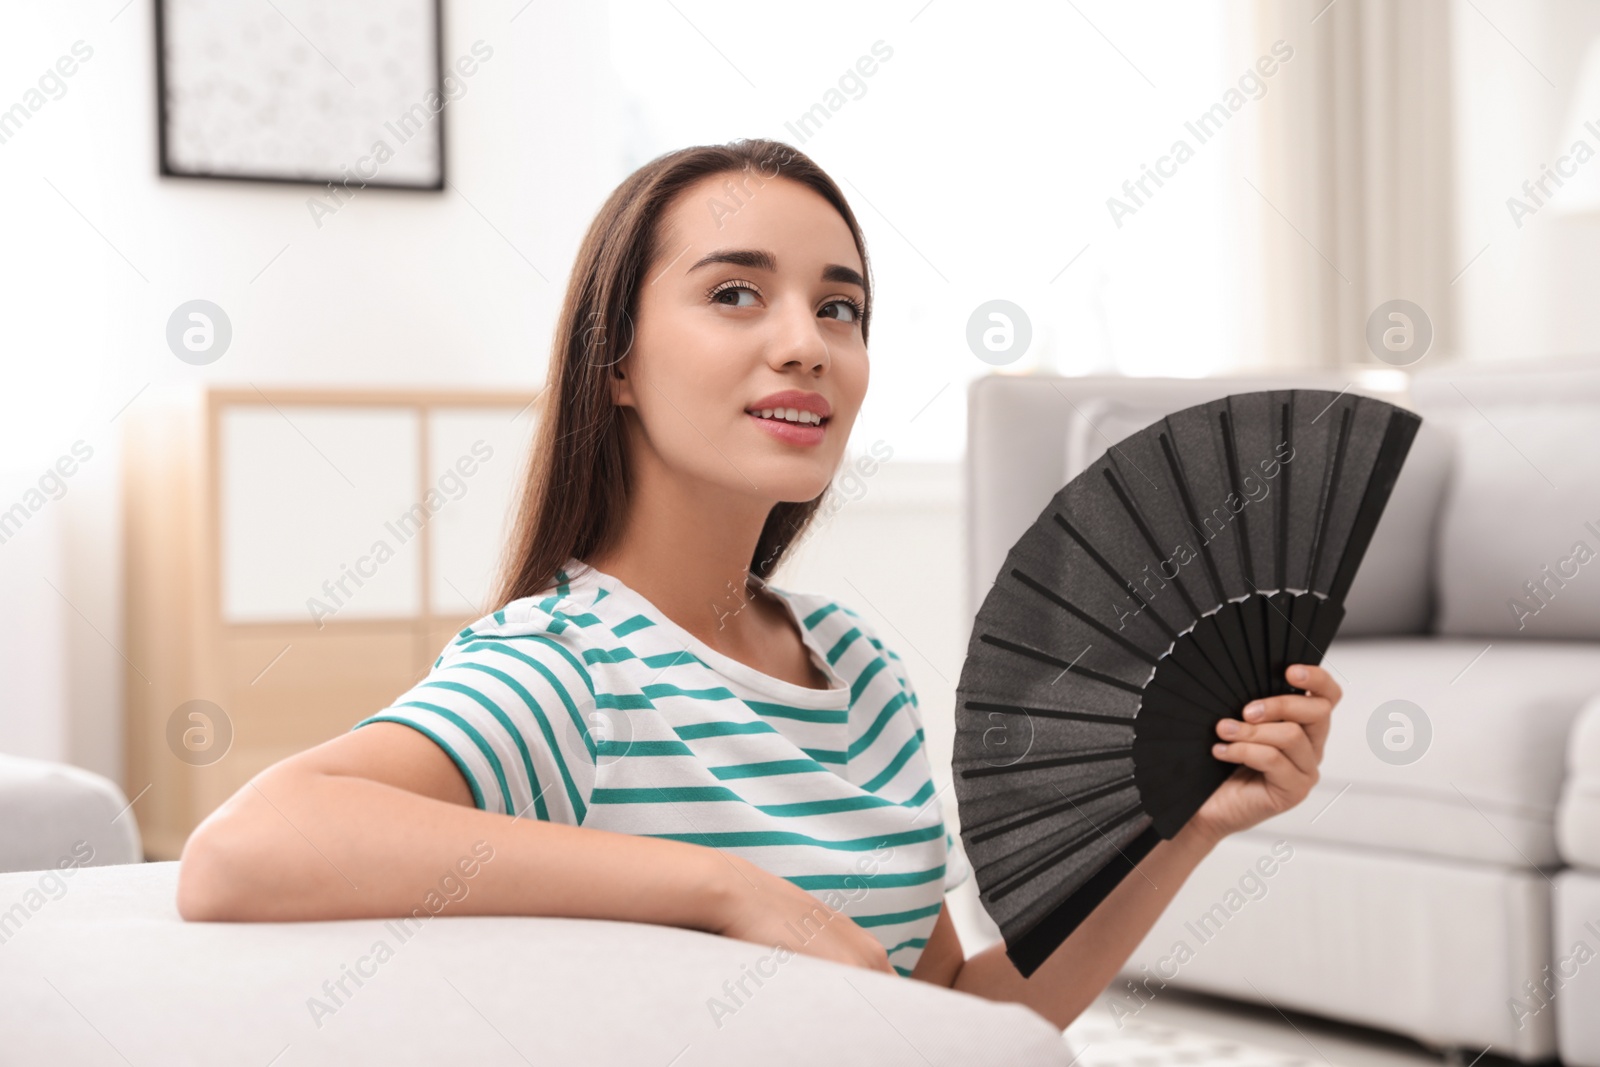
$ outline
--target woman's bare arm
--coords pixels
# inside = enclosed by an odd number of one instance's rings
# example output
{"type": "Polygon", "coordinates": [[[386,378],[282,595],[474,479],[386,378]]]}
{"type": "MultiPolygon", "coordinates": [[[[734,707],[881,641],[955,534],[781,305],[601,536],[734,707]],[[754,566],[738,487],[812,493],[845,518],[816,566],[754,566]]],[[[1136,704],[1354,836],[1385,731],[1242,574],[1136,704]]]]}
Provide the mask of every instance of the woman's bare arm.
{"type": "Polygon", "coordinates": [[[1300,803],[1317,782],[1332,711],[1342,697],[1342,688],[1322,666],[1294,665],[1286,670],[1287,681],[1304,692],[1263,698],[1245,707],[1242,718],[1218,720],[1216,758],[1240,765],[1173,838],[1160,841],[1031,976],[1024,978],[1005,954],[1005,945],[996,945],[962,961],[959,941],[943,916],[927,949],[937,957],[925,974],[931,980],[995,1000],[1022,1002],[1065,1029],[1111,982],[1199,863],[1228,835],[1253,826],[1300,803]]]}
{"type": "Polygon", "coordinates": [[[1106,989],[1196,866],[1215,847],[1215,839],[1189,824],[1172,839],[1159,842],[1031,976],[1024,978],[998,943],[963,961],[953,977],[953,988],[994,1000],[1022,1002],[1064,1030],[1106,989]]]}
{"type": "Polygon", "coordinates": [[[730,859],[700,845],[489,813],[475,807],[466,780],[442,749],[426,736],[400,723],[373,723],[289,758],[258,774],[203,822],[187,840],[181,859],[177,907],[187,920],[278,921],[400,916],[447,898],[442,914],[508,914],[609,918],[713,931],[725,919],[730,859]]]}
{"type": "Polygon", "coordinates": [[[465,777],[435,741],[403,724],[376,722],[332,740],[262,771],[201,824],[187,841],[181,859],[176,906],[185,920],[270,921],[478,914],[598,918],[684,927],[767,945],[893,974],[884,947],[871,934],[790,881],[709,846],[498,814],[477,809],[465,777]]]}

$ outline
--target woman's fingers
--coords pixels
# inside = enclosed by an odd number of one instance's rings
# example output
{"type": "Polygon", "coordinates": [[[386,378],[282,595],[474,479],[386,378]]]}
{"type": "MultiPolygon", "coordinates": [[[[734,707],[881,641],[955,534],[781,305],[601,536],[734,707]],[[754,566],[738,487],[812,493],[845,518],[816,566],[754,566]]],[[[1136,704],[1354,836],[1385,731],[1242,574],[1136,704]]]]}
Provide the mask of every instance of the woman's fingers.
{"type": "Polygon", "coordinates": [[[1256,723],[1275,721],[1289,721],[1304,725],[1326,719],[1331,710],[1332,704],[1324,698],[1291,694],[1266,698],[1253,702],[1245,707],[1243,716],[1246,721],[1256,723]],[[1256,707],[1260,707],[1260,715],[1253,711],[1256,707]]]}
{"type": "Polygon", "coordinates": [[[1285,807],[1291,806],[1304,798],[1319,778],[1314,767],[1308,774],[1283,749],[1271,744],[1255,742],[1234,742],[1215,747],[1213,751],[1224,761],[1242,764],[1262,773],[1269,787],[1292,798],[1285,807]]]}
{"type": "Polygon", "coordinates": [[[1323,752],[1333,705],[1324,698],[1295,695],[1281,695],[1253,702],[1243,710],[1243,719],[1250,724],[1263,724],[1271,722],[1287,722],[1303,728],[1319,761],[1323,752]]]}
{"type": "Polygon", "coordinates": [[[1319,760],[1324,748],[1332,709],[1342,697],[1342,690],[1323,667],[1296,665],[1288,669],[1286,676],[1294,684],[1306,689],[1310,695],[1290,694],[1269,697],[1254,701],[1243,709],[1242,716],[1247,722],[1256,723],[1283,721],[1298,723],[1304,727],[1319,760]],[[1300,676],[1297,671],[1306,671],[1300,676]]]}
{"type": "Polygon", "coordinates": [[[1296,722],[1274,722],[1253,724],[1224,719],[1217,723],[1217,734],[1228,744],[1252,743],[1271,746],[1283,752],[1300,772],[1315,775],[1320,758],[1304,728],[1296,722]]]}
{"type": "MultiPolygon", "coordinates": [[[[1289,684],[1299,691],[1252,700],[1241,712],[1238,719],[1219,719],[1214,730],[1221,740],[1212,748],[1217,759],[1241,765],[1255,771],[1256,775],[1231,775],[1226,785],[1234,787],[1217,809],[1226,813],[1218,818],[1227,822],[1229,806],[1253,808],[1258,823],[1262,814],[1285,811],[1304,800],[1319,779],[1319,767],[1333,709],[1344,693],[1328,672],[1319,666],[1294,664],[1284,671],[1289,684]]],[[[1255,824],[1236,817],[1230,829],[1255,824]]]]}
{"type": "Polygon", "coordinates": [[[1320,666],[1301,664],[1295,664],[1286,669],[1286,677],[1290,683],[1300,689],[1308,691],[1313,695],[1325,698],[1335,704],[1342,698],[1342,689],[1327,670],[1320,666]]]}

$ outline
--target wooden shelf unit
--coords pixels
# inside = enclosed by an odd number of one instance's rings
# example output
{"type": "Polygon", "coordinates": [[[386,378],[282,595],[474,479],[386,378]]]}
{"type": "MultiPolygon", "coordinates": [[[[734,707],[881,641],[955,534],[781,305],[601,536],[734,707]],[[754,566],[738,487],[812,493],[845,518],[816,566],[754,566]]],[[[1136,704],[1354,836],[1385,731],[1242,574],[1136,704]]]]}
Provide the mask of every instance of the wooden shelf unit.
{"type": "Polygon", "coordinates": [[[532,392],[480,392],[211,389],[134,406],[124,432],[126,780],[150,860],[176,859],[194,826],[256,774],[281,759],[332,738],[389,703],[425,674],[450,636],[488,610],[489,580],[504,544],[537,413],[532,392]],[[223,712],[210,725],[177,712],[194,700],[209,701],[223,712]],[[171,736],[186,730],[197,745],[192,751],[171,736]],[[231,729],[231,743],[222,751],[223,723],[231,729]]]}

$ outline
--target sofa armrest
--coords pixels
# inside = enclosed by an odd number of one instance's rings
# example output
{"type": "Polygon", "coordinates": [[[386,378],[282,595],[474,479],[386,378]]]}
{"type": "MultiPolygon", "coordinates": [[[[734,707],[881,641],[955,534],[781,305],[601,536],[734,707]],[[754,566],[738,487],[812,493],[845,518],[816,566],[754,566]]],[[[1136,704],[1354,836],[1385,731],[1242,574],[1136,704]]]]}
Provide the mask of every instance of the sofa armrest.
{"type": "Polygon", "coordinates": [[[142,844],[134,813],[120,787],[105,777],[68,764],[0,754],[0,810],[6,814],[0,821],[0,872],[133,863],[143,861],[142,844]]]}
{"type": "Polygon", "coordinates": [[[1596,694],[1577,715],[1570,731],[1566,755],[1566,769],[1556,819],[1556,840],[1561,857],[1568,865],[1600,871],[1600,694],[1596,694]]]}

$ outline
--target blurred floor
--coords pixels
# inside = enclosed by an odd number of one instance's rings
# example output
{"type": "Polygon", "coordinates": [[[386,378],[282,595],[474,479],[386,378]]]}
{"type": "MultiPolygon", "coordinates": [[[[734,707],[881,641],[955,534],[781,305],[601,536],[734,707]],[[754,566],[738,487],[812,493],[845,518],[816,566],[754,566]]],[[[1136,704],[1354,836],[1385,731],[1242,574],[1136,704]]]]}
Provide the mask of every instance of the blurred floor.
{"type": "Polygon", "coordinates": [[[1517,1062],[1497,1056],[1492,1051],[1472,1050],[1452,1056],[1391,1033],[1341,1024],[1294,1012],[1280,1013],[1270,1007],[1253,1005],[1176,990],[1166,990],[1133,1018],[1118,1020],[1098,1003],[1066,1029],[1066,1039],[1078,1057],[1073,1067],[1165,1067],[1169,1065],[1226,1064],[1235,1067],[1417,1067],[1424,1064],[1451,1064],[1460,1067],[1506,1067],[1517,1062]]]}

